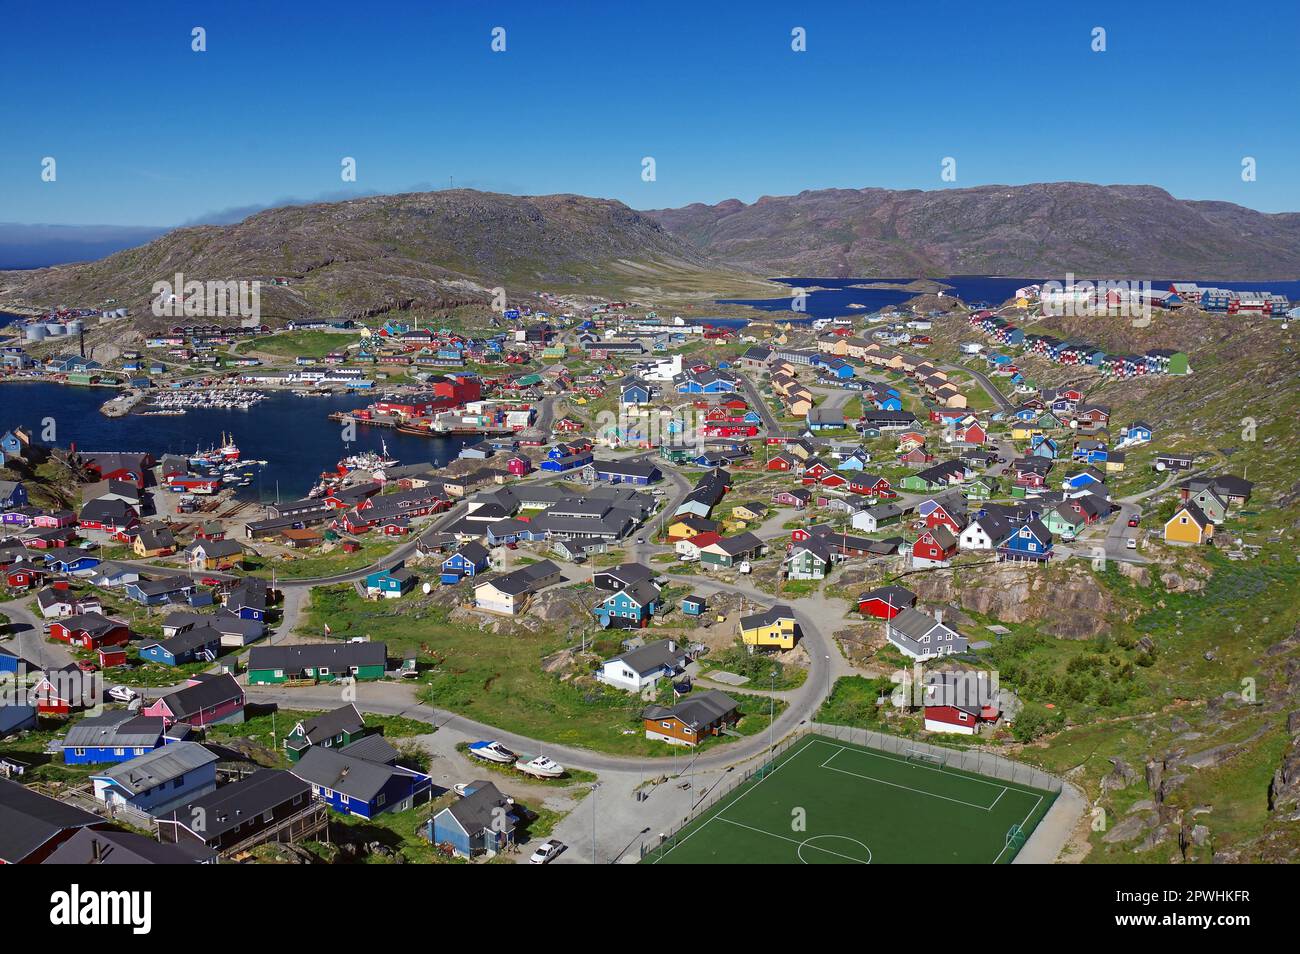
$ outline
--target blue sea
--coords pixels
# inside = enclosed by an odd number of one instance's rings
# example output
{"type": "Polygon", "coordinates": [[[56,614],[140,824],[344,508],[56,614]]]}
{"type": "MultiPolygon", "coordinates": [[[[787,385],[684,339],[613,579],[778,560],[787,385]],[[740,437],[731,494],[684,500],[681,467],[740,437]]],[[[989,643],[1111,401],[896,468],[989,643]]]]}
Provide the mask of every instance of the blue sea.
{"type": "Polygon", "coordinates": [[[238,489],[241,497],[263,501],[279,498],[287,500],[305,495],[324,470],[332,469],[341,457],[361,451],[381,449],[381,442],[404,463],[432,462],[439,467],[454,459],[469,438],[428,438],[358,425],[354,443],[343,443],[341,425],[328,419],[329,413],[363,407],[371,398],[360,395],[303,398],[289,393],[271,393],[266,400],[246,410],[228,409],[189,410],[185,415],[175,417],[130,415],[112,420],[99,413],[98,407],[117,392],[107,388],[85,388],[38,381],[0,383],[0,433],[16,425],[27,425],[40,440],[43,419],[54,418],[55,439],[41,442],[88,451],[148,451],[159,457],[165,453],[190,454],[219,444],[222,433],[229,434],[241,449],[243,459],[267,459],[267,467],[249,468],[255,475],[251,486],[238,489]]]}
{"type": "MultiPolygon", "coordinates": [[[[852,286],[880,282],[904,284],[917,279],[905,277],[846,278],[805,278],[774,278],[792,288],[818,288],[807,293],[804,312],[791,312],[792,298],[758,299],[729,299],[720,303],[748,305],[766,311],[783,312],[783,319],[809,321],[813,319],[872,313],[897,305],[916,297],[916,292],[885,289],[865,289],[852,286]],[[863,304],[866,308],[850,308],[851,304],[863,304]]],[[[968,304],[986,303],[997,306],[1009,299],[1018,288],[1048,280],[1042,278],[960,275],[935,279],[945,290],[968,304]]],[[[1300,281],[1275,281],[1257,282],[1179,278],[1150,281],[1153,288],[1164,289],[1175,281],[1192,281],[1204,286],[1225,287],[1247,291],[1270,291],[1285,295],[1292,301],[1300,300],[1300,281]]],[[[707,323],[727,327],[743,327],[746,319],[698,319],[707,323]]]]}

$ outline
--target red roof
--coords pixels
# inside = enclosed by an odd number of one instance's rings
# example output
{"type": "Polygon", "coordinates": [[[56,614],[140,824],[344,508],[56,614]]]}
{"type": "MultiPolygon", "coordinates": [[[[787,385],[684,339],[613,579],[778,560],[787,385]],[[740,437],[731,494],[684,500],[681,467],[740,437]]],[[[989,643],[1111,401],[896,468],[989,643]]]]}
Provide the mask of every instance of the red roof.
{"type": "Polygon", "coordinates": [[[698,548],[706,547],[718,542],[722,539],[721,534],[715,531],[708,531],[689,538],[689,542],[698,548]]]}

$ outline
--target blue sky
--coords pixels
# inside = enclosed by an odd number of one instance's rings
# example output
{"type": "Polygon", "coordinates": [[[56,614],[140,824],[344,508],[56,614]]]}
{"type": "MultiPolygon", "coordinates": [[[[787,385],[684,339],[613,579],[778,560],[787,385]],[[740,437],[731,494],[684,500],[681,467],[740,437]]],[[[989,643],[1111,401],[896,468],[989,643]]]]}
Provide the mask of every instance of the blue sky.
{"type": "Polygon", "coordinates": [[[1300,211],[1300,135],[1294,67],[1300,36],[1300,3],[1186,3],[901,3],[513,2],[135,2],[9,4],[0,43],[5,90],[0,107],[0,222],[167,225],[280,201],[455,185],[518,193],[573,192],[619,199],[638,209],[832,187],[938,188],[1061,180],[1156,184],[1183,198],[1227,200],[1266,211],[1300,211]],[[208,52],[190,51],[192,27],[206,27],[208,52]],[[340,181],[340,161],[357,160],[357,183],[340,181]],[[807,29],[807,52],[791,51],[791,29],[807,29]],[[41,182],[41,159],[57,160],[57,181],[41,182]],[[956,158],[956,182],[940,181],[941,161],[956,158]],[[506,28],[506,52],[491,51],[491,30],[506,28]],[[643,156],[656,159],[656,182],[641,180],[643,156]],[[1106,28],[1106,52],[1089,49],[1096,26],[1106,28]],[[1256,159],[1257,181],[1242,182],[1241,161],[1256,159]]]}

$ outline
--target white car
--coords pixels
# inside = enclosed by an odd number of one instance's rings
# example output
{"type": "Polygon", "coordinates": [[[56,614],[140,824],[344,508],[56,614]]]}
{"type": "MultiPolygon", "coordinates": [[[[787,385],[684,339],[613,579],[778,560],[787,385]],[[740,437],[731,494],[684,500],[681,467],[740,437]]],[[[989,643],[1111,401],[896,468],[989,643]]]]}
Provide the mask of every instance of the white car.
{"type": "Polygon", "coordinates": [[[546,864],[553,860],[564,848],[563,844],[557,840],[550,839],[538,847],[530,857],[530,863],[535,864],[546,864]]]}
{"type": "Polygon", "coordinates": [[[140,697],[139,694],[126,686],[118,685],[110,688],[107,693],[110,698],[118,702],[129,703],[140,697]]]}
{"type": "Polygon", "coordinates": [[[1126,544],[1126,548],[1132,550],[1136,550],[1138,545],[1138,541],[1135,537],[1127,538],[1126,544]]]}

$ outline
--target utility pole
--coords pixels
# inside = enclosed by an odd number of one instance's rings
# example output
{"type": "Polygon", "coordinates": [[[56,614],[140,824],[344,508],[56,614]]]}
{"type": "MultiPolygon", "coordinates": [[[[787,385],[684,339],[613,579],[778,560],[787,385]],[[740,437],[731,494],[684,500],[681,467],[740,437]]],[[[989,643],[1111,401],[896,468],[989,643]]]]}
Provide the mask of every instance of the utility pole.
{"type": "Polygon", "coordinates": [[[599,864],[596,836],[597,830],[597,791],[600,786],[599,782],[592,784],[591,788],[593,809],[592,814],[592,854],[593,864],[599,864]]]}

